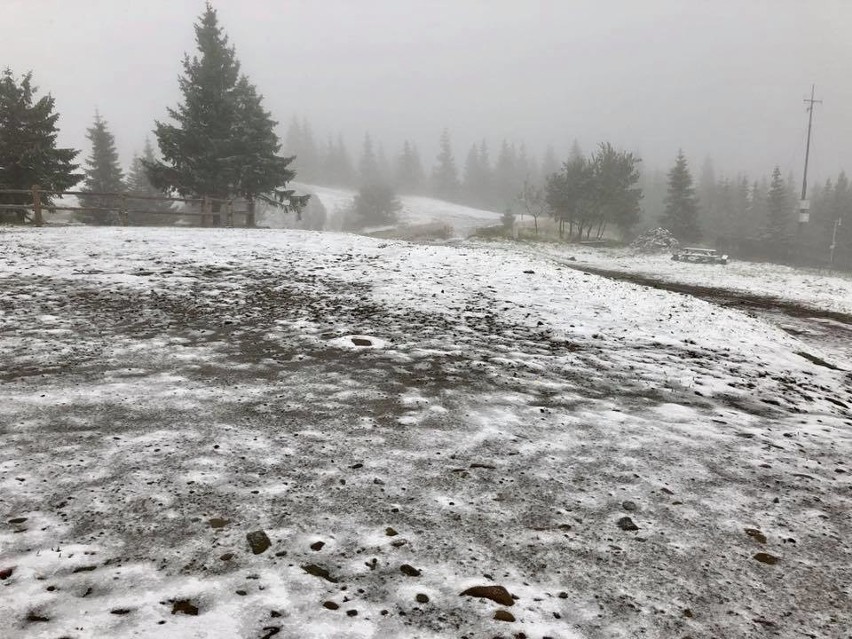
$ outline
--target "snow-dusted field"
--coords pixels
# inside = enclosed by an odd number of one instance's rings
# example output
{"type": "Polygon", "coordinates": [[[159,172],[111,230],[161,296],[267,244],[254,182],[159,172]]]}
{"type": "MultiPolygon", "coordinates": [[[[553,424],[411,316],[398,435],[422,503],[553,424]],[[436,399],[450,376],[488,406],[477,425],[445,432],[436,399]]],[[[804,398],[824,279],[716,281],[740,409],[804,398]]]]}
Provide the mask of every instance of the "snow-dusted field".
{"type": "MultiPolygon", "coordinates": [[[[483,210],[421,196],[403,195],[399,197],[402,208],[398,216],[400,224],[413,226],[438,223],[451,226],[454,237],[467,237],[479,228],[500,224],[500,213],[483,210]]],[[[313,193],[323,204],[329,212],[329,221],[332,228],[339,228],[341,219],[345,211],[349,207],[356,192],[351,190],[329,187],[306,185],[296,185],[299,190],[313,193]]]]}
{"type": "Polygon", "coordinates": [[[559,258],[575,257],[578,264],[582,264],[650,276],[667,281],[700,286],[725,288],[731,290],[787,300],[816,308],[852,314],[852,275],[840,272],[831,273],[812,269],[796,268],[770,263],[758,263],[733,260],[726,265],[684,263],[673,261],[669,253],[649,255],[638,253],[630,249],[596,248],[574,245],[548,245],[538,244],[533,246],[535,251],[559,258]]]}
{"type": "Polygon", "coordinates": [[[802,343],[763,322],[689,297],[585,275],[548,259],[489,245],[421,246],[341,234],[233,229],[47,228],[0,231],[0,637],[471,637],[847,637],[852,623],[849,571],[852,560],[852,432],[850,364],[831,352],[808,352],[802,343]],[[263,530],[271,546],[254,555],[246,535],[263,530]],[[472,586],[491,586],[497,601],[459,594],[472,586]]]}

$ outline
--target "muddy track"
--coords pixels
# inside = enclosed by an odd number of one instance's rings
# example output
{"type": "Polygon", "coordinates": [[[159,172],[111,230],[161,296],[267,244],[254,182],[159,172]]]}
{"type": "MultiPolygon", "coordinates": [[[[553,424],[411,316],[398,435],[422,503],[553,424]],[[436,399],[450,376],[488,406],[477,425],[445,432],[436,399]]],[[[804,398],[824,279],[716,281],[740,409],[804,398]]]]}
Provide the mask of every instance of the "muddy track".
{"type": "Polygon", "coordinates": [[[812,319],[826,319],[852,326],[852,314],[818,308],[771,296],[752,294],[725,288],[701,286],[669,281],[647,275],[582,265],[572,262],[560,260],[561,264],[572,269],[621,281],[625,281],[663,290],[687,294],[725,306],[751,310],[761,313],[767,311],[775,313],[781,312],[792,317],[812,319]]]}
{"type": "Polygon", "coordinates": [[[820,365],[845,370],[852,368],[852,314],[819,308],[771,296],[755,294],[726,288],[695,285],[671,281],[649,275],[590,266],[567,260],[556,260],[562,265],[577,271],[663,290],[685,294],[717,304],[759,316],[798,338],[807,345],[822,349],[836,358],[834,363],[826,362],[807,353],[798,353],[820,365]]]}

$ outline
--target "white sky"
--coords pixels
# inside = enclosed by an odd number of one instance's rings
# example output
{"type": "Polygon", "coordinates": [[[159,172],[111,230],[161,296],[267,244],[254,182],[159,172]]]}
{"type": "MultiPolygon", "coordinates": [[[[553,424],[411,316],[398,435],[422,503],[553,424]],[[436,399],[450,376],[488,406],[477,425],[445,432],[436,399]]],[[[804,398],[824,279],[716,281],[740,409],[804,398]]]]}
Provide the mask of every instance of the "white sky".
{"type": "MultiPolygon", "coordinates": [[[[343,132],[354,153],[367,129],[383,142],[391,156],[405,137],[417,140],[430,167],[440,130],[449,126],[460,165],[472,140],[488,137],[494,151],[501,139],[524,140],[538,153],[550,142],[563,154],[575,137],[587,151],[602,139],[641,153],[649,167],[667,167],[682,146],[697,173],[706,155],[714,157],[717,173],[768,174],[774,164],[799,173],[804,153],[805,110],[802,101],[813,82],[825,104],[817,107],[812,167],[819,178],[852,168],[852,0],[541,0],[537,2],[518,0],[217,0],[214,4],[245,71],[266,97],[266,106],[285,127],[292,114],[306,115],[318,134],[343,132]]],[[[0,61],[18,73],[32,69],[38,86],[56,96],[64,143],[85,149],[85,132],[97,107],[110,124],[126,161],[141,146],[156,120],[178,101],[177,78],[183,53],[195,50],[192,25],[203,9],[202,0],[0,0],[0,61]]]]}

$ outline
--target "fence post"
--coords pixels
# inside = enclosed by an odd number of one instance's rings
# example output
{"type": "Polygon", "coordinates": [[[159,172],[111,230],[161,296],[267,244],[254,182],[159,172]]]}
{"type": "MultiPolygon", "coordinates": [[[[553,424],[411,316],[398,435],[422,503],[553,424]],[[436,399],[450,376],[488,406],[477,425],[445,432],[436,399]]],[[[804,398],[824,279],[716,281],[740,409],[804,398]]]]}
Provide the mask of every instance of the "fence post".
{"type": "Polygon", "coordinates": [[[120,199],[119,208],[120,206],[119,214],[120,222],[122,226],[128,226],[129,218],[128,220],[129,215],[127,209],[127,201],[126,194],[121,193],[119,197],[120,199]]]}
{"type": "Polygon", "coordinates": [[[256,224],[255,215],[255,200],[252,198],[250,198],[247,203],[248,208],[246,218],[246,228],[254,228],[256,224]]]}
{"type": "Polygon", "coordinates": [[[35,226],[39,227],[43,226],[43,219],[40,195],[40,187],[37,185],[32,185],[32,193],[34,217],[34,222],[35,226]]]}

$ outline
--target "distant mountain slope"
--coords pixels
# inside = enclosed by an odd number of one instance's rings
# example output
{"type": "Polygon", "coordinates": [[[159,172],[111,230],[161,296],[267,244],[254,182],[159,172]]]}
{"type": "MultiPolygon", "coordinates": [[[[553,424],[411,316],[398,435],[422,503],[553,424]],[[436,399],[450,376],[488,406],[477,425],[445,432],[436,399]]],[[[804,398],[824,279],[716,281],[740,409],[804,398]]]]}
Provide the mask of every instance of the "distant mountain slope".
{"type": "MultiPolygon", "coordinates": [[[[399,217],[400,224],[412,226],[439,223],[446,224],[452,227],[452,235],[465,237],[470,235],[478,228],[500,224],[500,213],[479,209],[422,196],[400,196],[403,207],[399,217]]],[[[293,185],[298,191],[311,193],[321,201],[327,212],[328,217],[327,228],[334,230],[340,229],[345,209],[349,206],[355,194],[353,190],[303,184],[299,183],[293,185]]]]}

